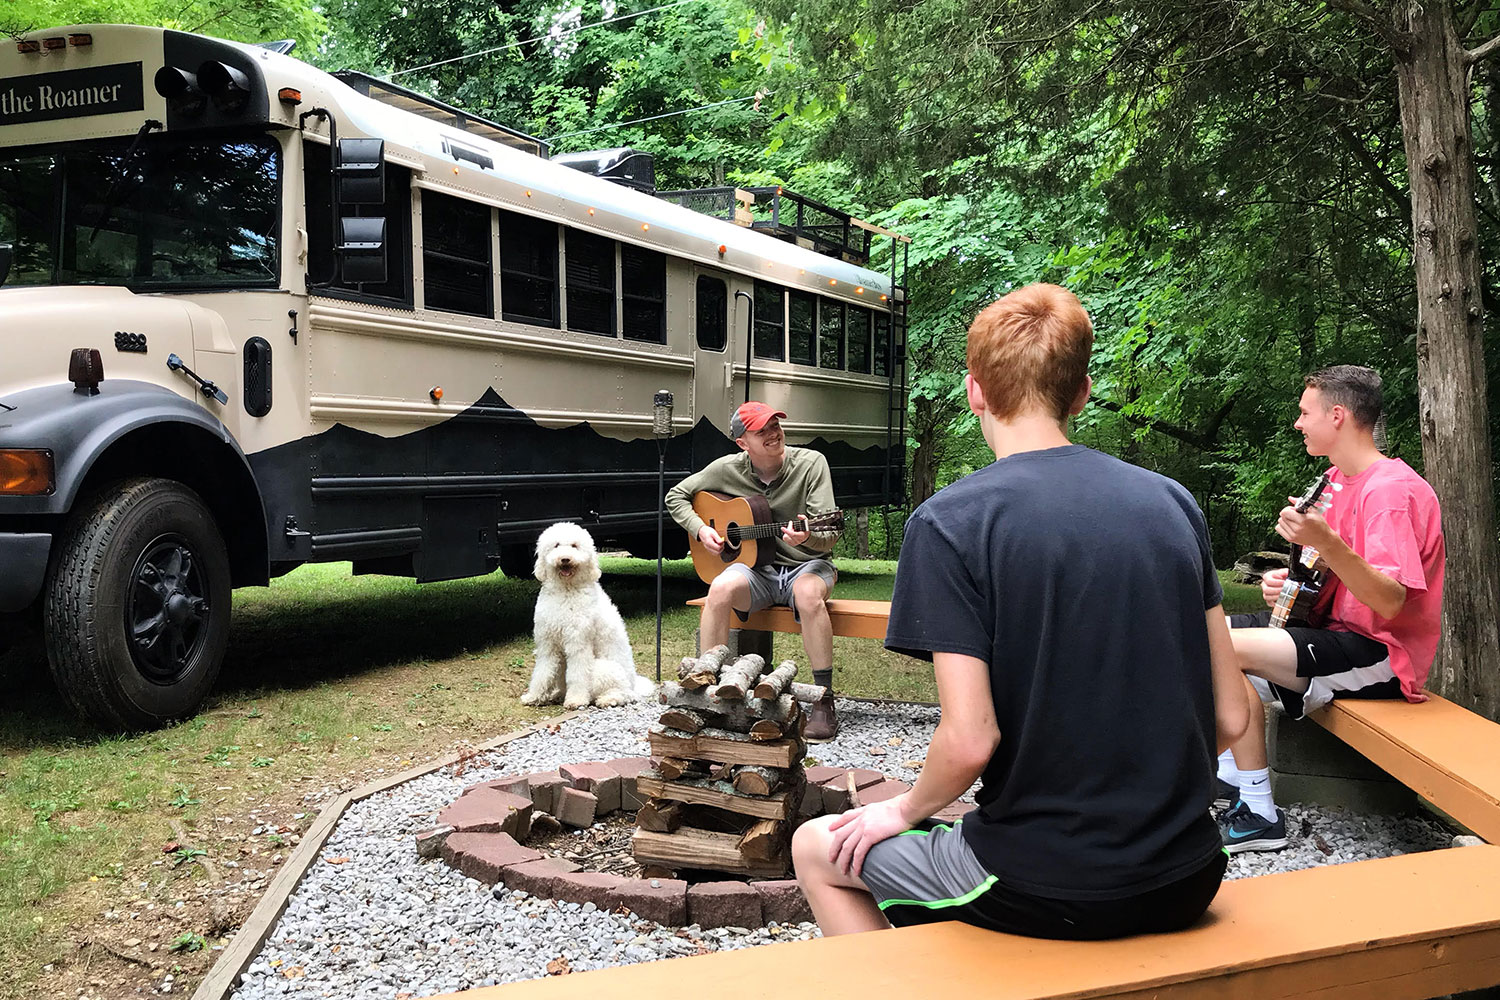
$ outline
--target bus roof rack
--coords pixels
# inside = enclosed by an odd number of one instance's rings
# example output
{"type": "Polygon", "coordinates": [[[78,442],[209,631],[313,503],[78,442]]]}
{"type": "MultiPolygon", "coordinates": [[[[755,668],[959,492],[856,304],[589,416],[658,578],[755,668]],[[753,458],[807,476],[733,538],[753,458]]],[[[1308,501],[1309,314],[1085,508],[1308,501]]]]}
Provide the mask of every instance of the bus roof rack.
{"type": "Polygon", "coordinates": [[[549,147],[545,141],[417,92],[367,74],[352,70],[342,70],[331,74],[359,93],[379,102],[461,130],[466,132],[546,159],[549,155],[549,147]]]}
{"type": "Polygon", "coordinates": [[[908,238],[863,221],[841,211],[779,186],[760,187],[715,187],[657,192],[658,197],[698,212],[759,231],[823,254],[861,265],[868,263],[873,237],[877,235],[889,236],[903,242],[911,242],[908,238]]]}

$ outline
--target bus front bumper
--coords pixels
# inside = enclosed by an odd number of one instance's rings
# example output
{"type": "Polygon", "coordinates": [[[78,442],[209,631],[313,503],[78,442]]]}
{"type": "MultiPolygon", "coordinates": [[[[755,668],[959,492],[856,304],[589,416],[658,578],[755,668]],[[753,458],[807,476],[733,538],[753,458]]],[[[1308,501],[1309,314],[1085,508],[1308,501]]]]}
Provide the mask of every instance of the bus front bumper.
{"type": "Polygon", "coordinates": [[[53,536],[46,533],[0,533],[0,613],[22,611],[35,600],[42,590],[53,536]]]}

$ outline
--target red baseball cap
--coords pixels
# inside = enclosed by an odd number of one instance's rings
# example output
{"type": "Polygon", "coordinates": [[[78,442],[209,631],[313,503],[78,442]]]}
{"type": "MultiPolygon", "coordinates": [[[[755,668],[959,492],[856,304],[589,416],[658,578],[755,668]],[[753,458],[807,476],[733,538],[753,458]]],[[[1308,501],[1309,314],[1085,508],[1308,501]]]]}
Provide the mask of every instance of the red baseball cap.
{"type": "Polygon", "coordinates": [[[730,435],[734,440],[742,437],[749,431],[761,430],[772,418],[784,418],[788,415],[784,411],[775,410],[766,403],[755,401],[748,401],[740,406],[734,413],[730,426],[730,435]]]}

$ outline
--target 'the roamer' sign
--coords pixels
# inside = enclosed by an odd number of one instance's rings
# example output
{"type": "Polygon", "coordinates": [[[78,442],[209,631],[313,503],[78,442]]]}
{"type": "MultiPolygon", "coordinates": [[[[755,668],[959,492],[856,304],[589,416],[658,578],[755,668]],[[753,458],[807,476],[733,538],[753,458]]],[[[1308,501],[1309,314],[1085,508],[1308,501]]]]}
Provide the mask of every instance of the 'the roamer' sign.
{"type": "Polygon", "coordinates": [[[0,126],[48,120],[137,111],[143,108],[142,63],[134,62],[20,77],[0,78],[0,126]]]}

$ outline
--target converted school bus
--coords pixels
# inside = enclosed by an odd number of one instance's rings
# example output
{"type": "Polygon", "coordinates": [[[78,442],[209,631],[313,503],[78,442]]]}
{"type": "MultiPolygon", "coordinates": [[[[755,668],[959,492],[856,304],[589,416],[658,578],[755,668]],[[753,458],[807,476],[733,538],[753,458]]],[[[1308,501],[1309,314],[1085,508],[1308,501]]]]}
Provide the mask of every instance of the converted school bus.
{"type": "MultiPolygon", "coordinates": [[[[665,458],[669,483],[734,448],[726,432],[734,405],[752,395],[788,411],[787,438],[827,454],[843,507],[891,503],[903,488],[904,296],[892,277],[866,268],[872,228],[777,190],[763,192],[772,215],[741,226],[656,197],[640,156],[552,161],[540,141],[361,74],[328,75],[284,54],[290,45],[248,46],[157,28],[89,24],[30,33],[0,49],[0,639],[22,618],[40,624],[56,684],[76,709],[107,726],[144,727],[192,713],[212,688],[226,645],[232,587],[261,585],[307,561],[350,560],[354,570],[434,581],[525,567],[537,532],[566,518],[639,555],[654,555],[658,492],[652,397],[663,388],[674,396],[665,458]],[[622,184],[592,174],[612,165],[622,184]]],[[[723,191],[674,193],[678,201],[722,200],[723,191]]],[[[667,543],[679,555],[687,540],[673,529],[667,543]]]]}

